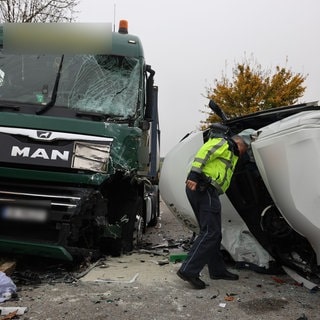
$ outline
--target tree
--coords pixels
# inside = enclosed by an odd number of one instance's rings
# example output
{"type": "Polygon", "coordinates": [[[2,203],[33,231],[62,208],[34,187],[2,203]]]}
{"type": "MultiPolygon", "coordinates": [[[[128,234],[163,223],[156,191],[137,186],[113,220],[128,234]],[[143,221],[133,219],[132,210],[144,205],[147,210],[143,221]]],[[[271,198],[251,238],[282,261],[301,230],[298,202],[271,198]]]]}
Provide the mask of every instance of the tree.
{"type": "Polygon", "coordinates": [[[53,22],[70,22],[74,21],[73,15],[76,13],[75,8],[78,4],[78,0],[0,0],[0,22],[22,22],[27,23],[32,22],[36,23],[53,22]]]}
{"type": "MultiPolygon", "coordinates": [[[[294,74],[291,70],[284,67],[276,66],[274,74],[270,69],[264,71],[260,64],[254,63],[246,60],[242,63],[237,63],[233,69],[232,82],[224,73],[221,80],[214,79],[215,87],[207,88],[207,97],[217,103],[223,110],[229,119],[238,116],[242,116],[253,112],[295,104],[303,95],[306,88],[302,85],[307,77],[301,74],[294,74]]],[[[203,123],[205,127],[218,120],[216,115],[211,112],[204,112],[208,114],[208,118],[203,123]]]]}

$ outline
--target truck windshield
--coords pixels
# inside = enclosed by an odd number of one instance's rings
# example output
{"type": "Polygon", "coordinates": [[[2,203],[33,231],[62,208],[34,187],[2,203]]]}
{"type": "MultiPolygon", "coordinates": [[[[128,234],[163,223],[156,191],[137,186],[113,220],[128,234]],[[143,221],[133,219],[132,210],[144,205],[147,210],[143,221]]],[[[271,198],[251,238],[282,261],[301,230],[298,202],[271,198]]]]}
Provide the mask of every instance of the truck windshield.
{"type": "MultiPolygon", "coordinates": [[[[129,117],[134,116],[138,101],[139,87],[141,83],[141,66],[137,58],[108,55],[65,55],[63,61],[55,105],[83,111],[94,112],[122,117],[129,117]]],[[[61,59],[61,55],[6,55],[0,52],[0,100],[40,104],[44,105],[51,100],[52,90],[56,80],[61,59]]]]}

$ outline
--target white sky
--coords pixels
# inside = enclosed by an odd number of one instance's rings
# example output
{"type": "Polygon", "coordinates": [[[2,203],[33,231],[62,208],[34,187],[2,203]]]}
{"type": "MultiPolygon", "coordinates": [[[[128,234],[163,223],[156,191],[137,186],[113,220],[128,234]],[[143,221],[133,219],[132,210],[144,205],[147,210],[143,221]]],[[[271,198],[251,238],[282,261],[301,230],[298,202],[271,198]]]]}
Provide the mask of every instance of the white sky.
{"type": "Polygon", "coordinates": [[[320,100],[320,43],[319,39],[320,29],[320,0],[314,0],[179,0],[80,0],[76,22],[111,22],[118,31],[119,20],[124,19],[129,21],[129,33],[139,36],[143,44],[146,61],[156,71],[155,83],[159,88],[159,112],[161,135],[161,155],[164,156],[186,133],[198,129],[205,116],[199,110],[205,110],[208,100],[204,97],[207,87],[214,86],[214,79],[220,79],[223,72],[231,78],[233,65],[252,56],[264,68],[274,70],[275,66],[287,67],[295,73],[301,73],[308,76],[305,84],[307,88],[301,102],[320,100]]]}

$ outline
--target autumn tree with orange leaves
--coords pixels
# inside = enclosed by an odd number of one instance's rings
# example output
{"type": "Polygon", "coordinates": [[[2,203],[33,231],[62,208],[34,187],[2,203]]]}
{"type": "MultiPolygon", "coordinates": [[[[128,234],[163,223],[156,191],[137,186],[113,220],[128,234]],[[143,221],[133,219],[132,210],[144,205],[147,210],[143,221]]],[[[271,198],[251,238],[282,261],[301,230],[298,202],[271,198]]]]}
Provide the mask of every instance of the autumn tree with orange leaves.
{"type": "MultiPolygon", "coordinates": [[[[225,74],[221,80],[215,79],[215,86],[207,89],[207,97],[212,100],[221,107],[228,118],[236,117],[263,110],[296,104],[298,99],[302,97],[306,88],[303,84],[307,77],[299,73],[295,74],[288,68],[276,66],[275,71],[267,70],[263,70],[260,64],[250,62],[247,59],[245,62],[236,64],[232,71],[233,75],[230,81],[225,74]]],[[[218,117],[210,111],[202,111],[208,114],[207,118],[203,123],[203,127],[208,127],[211,123],[219,121],[218,117]]]]}

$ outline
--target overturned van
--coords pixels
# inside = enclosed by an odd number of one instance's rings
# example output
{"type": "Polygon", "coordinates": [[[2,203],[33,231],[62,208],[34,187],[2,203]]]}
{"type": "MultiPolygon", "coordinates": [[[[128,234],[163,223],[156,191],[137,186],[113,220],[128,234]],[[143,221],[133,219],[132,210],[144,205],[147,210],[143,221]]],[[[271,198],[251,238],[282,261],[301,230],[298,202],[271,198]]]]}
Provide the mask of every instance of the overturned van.
{"type": "MultiPolygon", "coordinates": [[[[239,265],[253,266],[257,270],[267,272],[276,264],[282,266],[290,275],[312,287],[320,283],[320,221],[319,216],[320,200],[320,160],[320,108],[317,101],[264,111],[233,119],[224,119],[224,124],[234,134],[245,131],[250,132],[251,146],[246,155],[239,160],[228,192],[221,196],[222,206],[223,234],[222,245],[239,265]]],[[[201,132],[193,132],[180,141],[167,155],[162,166],[160,182],[160,190],[163,199],[173,214],[191,230],[197,232],[198,226],[194,215],[185,195],[184,182],[198,148],[204,143],[215,128],[213,127],[201,132]],[[176,166],[177,161],[181,166],[176,166]]]]}

